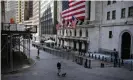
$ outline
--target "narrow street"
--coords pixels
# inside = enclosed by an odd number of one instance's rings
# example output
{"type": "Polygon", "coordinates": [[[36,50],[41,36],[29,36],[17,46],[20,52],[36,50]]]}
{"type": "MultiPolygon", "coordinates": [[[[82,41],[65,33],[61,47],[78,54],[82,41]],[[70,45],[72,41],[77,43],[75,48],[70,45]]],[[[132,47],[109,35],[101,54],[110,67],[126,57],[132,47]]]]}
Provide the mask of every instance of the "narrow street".
{"type": "Polygon", "coordinates": [[[79,65],[69,60],[66,60],[59,57],[54,56],[51,54],[47,53],[43,51],[40,51],[40,60],[36,59],[37,51],[37,49],[33,47],[31,47],[31,56],[36,62],[36,64],[30,68],[29,69],[25,69],[25,70],[18,73],[5,75],[2,76],[2,80],[132,80],[133,78],[133,71],[131,72],[125,69],[121,68],[110,68],[112,67],[106,68],[97,68],[87,69],[82,66],[79,65]],[[59,61],[61,61],[62,65],[62,72],[66,72],[67,73],[66,77],[61,77],[57,76],[57,72],[56,63],[59,61]]]}

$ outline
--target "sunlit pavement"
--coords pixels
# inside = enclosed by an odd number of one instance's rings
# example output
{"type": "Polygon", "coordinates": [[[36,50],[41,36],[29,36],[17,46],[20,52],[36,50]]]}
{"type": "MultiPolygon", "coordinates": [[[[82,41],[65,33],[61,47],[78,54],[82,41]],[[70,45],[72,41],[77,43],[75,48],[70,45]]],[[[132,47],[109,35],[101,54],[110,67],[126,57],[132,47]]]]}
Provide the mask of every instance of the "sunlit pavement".
{"type": "Polygon", "coordinates": [[[15,74],[2,75],[2,80],[133,80],[133,71],[131,71],[121,68],[115,68],[111,67],[105,68],[96,68],[88,69],[75,63],[70,60],[63,59],[59,57],[54,56],[51,54],[47,53],[43,51],[40,51],[40,59],[36,59],[37,52],[37,49],[33,47],[31,47],[31,57],[35,60],[36,60],[36,64],[30,68],[15,74]],[[66,77],[59,77],[57,76],[57,72],[56,63],[59,61],[61,61],[62,65],[62,72],[66,72],[67,73],[66,77]]]}

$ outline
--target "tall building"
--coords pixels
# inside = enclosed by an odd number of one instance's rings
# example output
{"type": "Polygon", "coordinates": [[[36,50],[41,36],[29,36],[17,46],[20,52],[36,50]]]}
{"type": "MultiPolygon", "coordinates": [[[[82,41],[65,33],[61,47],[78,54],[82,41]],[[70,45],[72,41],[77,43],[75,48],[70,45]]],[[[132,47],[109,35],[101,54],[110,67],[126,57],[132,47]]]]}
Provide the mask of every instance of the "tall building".
{"type": "Polygon", "coordinates": [[[37,41],[41,38],[39,37],[40,35],[40,29],[39,31],[40,27],[40,1],[33,1],[33,16],[32,20],[33,18],[32,22],[33,20],[32,24],[35,25],[37,25],[37,33],[35,34],[33,34],[33,40],[36,41],[37,39],[37,41]]]}
{"type": "Polygon", "coordinates": [[[25,5],[24,6],[25,1],[19,0],[17,2],[17,10],[16,14],[17,14],[16,18],[16,22],[22,24],[24,20],[24,7],[28,7],[25,5]]]}
{"type": "Polygon", "coordinates": [[[6,23],[10,23],[10,19],[11,19],[15,20],[13,21],[16,22],[16,18],[17,6],[17,1],[5,1],[5,17],[6,21],[5,19],[6,23]]]}
{"type": "Polygon", "coordinates": [[[17,11],[16,15],[17,13],[16,19],[17,23],[24,24],[31,24],[32,26],[32,20],[31,19],[33,15],[33,1],[28,1],[18,0],[17,3],[17,11]],[[29,20],[31,21],[26,21],[29,20]]]}
{"type": "Polygon", "coordinates": [[[40,1],[40,9],[41,7],[40,12],[40,23],[41,37],[42,40],[46,40],[51,38],[51,39],[55,40],[56,38],[56,30],[57,16],[57,1],[51,0],[47,1],[40,1]]]}
{"type": "Polygon", "coordinates": [[[1,22],[5,22],[5,1],[1,1],[1,22]]]}

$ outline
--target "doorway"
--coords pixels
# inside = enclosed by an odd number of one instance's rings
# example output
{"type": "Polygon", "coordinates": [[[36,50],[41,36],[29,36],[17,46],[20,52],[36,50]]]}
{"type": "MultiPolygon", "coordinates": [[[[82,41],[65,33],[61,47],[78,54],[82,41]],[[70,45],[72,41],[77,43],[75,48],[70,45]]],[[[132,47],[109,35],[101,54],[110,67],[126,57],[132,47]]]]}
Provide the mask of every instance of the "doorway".
{"type": "Polygon", "coordinates": [[[122,37],[121,48],[121,58],[124,59],[129,59],[130,57],[130,53],[131,49],[130,51],[131,45],[131,36],[128,32],[124,32],[126,33],[123,33],[121,39],[122,37]]]}

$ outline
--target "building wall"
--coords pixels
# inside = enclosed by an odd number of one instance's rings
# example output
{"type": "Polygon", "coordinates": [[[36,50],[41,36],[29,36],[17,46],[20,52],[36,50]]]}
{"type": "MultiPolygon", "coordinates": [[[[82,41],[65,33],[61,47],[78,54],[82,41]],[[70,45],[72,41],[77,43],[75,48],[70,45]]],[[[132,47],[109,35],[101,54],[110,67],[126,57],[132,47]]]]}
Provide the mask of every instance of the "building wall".
{"type": "MultiPolygon", "coordinates": [[[[132,35],[133,27],[132,29],[133,24],[130,24],[133,22],[133,18],[132,17],[128,17],[128,8],[132,6],[133,6],[133,2],[131,1],[116,1],[116,3],[112,3],[112,1],[110,5],[107,5],[107,1],[106,1],[104,2],[103,3],[103,15],[106,15],[104,16],[103,16],[102,20],[101,31],[100,36],[101,34],[100,42],[101,40],[101,47],[104,51],[104,49],[107,51],[113,51],[114,49],[114,48],[119,52],[119,56],[121,56],[121,36],[124,31],[128,31],[127,32],[132,34],[130,34],[131,36],[132,39],[133,37],[132,38],[133,33],[132,35]],[[126,18],[121,18],[121,10],[122,8],[126,8],[125,17],[126,18]],[[112,11],[115,10],[116,10],[116,19],[114,20],[112,20],[112,11]],[[109,11],[111,12],[110,16],[110,20],[107,20],[107,12],[109,11]],[[109,31],[113,31],[112,32],[113,37],[111,38],[109,38],[109,31]]],[[[132,52],[133,48],[131,45],[131,54],[133,54],[132,52]]],[[[132,46],[132,43],[131,44],[132,46]]]]}
{"type": "Polygon", "coordinates": [[[13,18],[16,23],[16,17],[17,5],[17,1],[5,1],[5,8],[6,6],[5,11],[5,21],[6,23],[10,23],[10,19],[13,18]]]}
{"type": "Polygon", "coordinates": [[[55,39],[56,41],[56,30],[57,16],[57,3],[56,2],[58,1],[51,0],[49,1],[41,1],[40,4],[40,22],[41,30],[40,28],[41,32],[41,37],[43,40],[47,39],[51,38],[50,37],[55,39]]]}
{"type": "Polygon", "coordinates": [[[40,39],[39,34],[40,29],[39,31],[40,24],[39,26],[40,22],[39,15],[40,14],[40,10],[39,5],[40,7],[40,2],[38,1],[33,1],[33,19],[32,17],[33,21],[32,24],[35,25],[37,25],[37,33],[35,34],[33,34],[33,39],[35,40],[39,40],[40,39]]]}
{"type": "Polygon", "coordinates": [[[133,19],[130,17],[128,17],[128,7],[129,7],[133,6],[133,2],[131,1],[118,1],[115,3],[113,4],[111,1],[111,5],[107,5],[107,1],[103,2],[103,7],[104,5],[103,10],[103,15],[106,15],[104,16],[103,17],[103,24],[109,24],[114,23],[112,24],[117,23],[124,22],[128,20],[130,21],[133,19]],[[122,8],[126,8],[126,12],[125,15],[126,17],[125,18],[121,18],[121,10],[122,8]],[[114,20],[112,20],[112,11],[115,10],[116,10],[116,19],[114,20]],[[107,20],[107,12],[110,11],[111,12],[110,19],[111,20],[107,20]]]}

